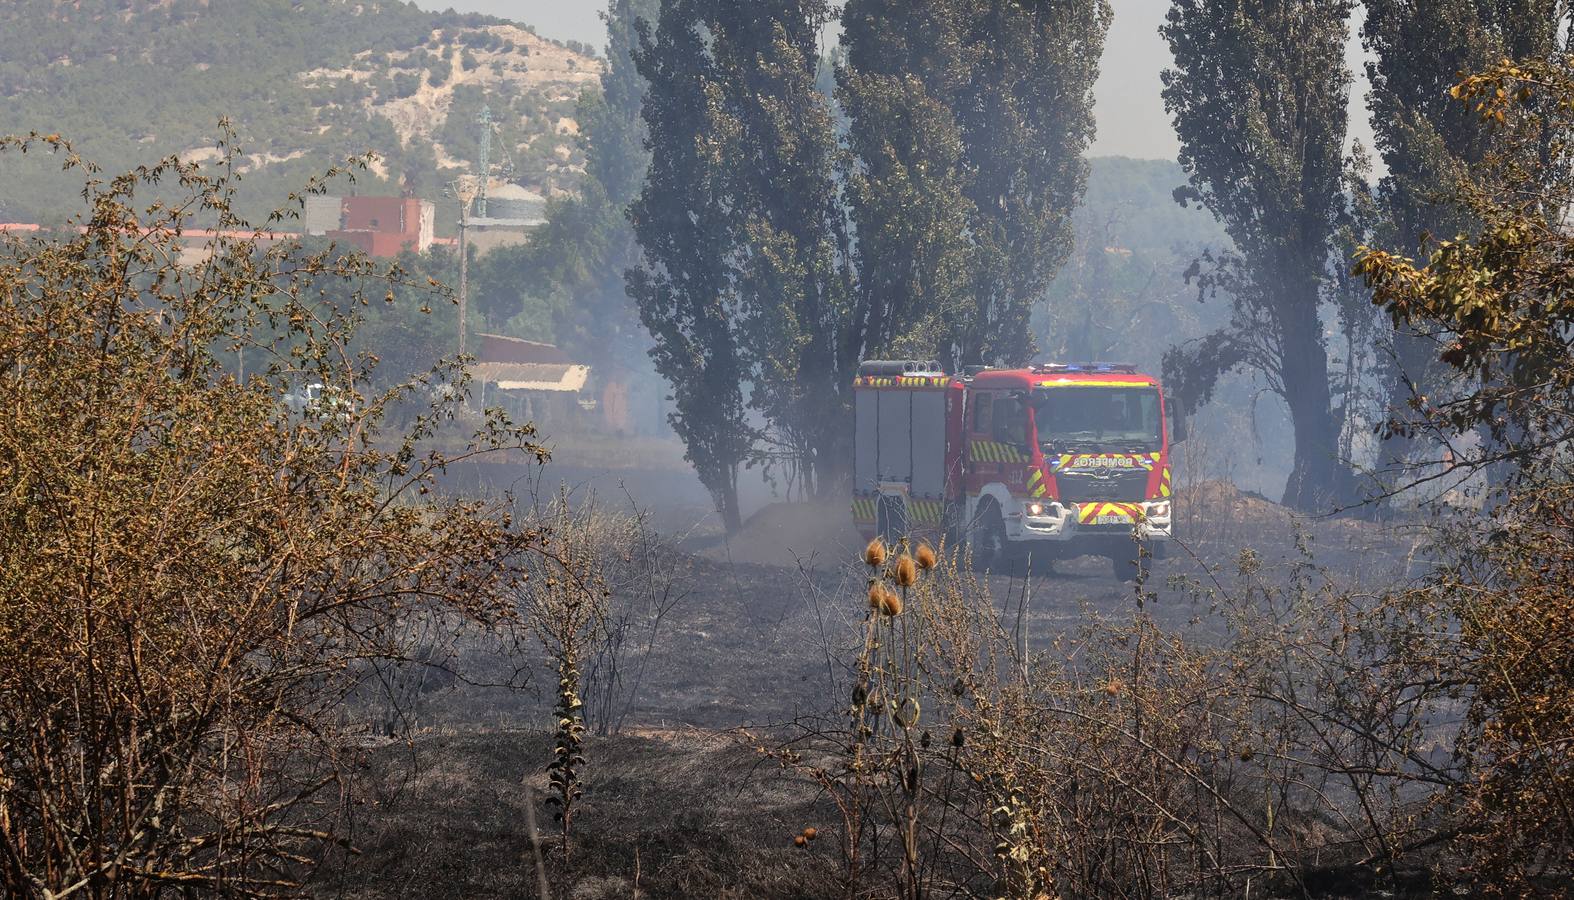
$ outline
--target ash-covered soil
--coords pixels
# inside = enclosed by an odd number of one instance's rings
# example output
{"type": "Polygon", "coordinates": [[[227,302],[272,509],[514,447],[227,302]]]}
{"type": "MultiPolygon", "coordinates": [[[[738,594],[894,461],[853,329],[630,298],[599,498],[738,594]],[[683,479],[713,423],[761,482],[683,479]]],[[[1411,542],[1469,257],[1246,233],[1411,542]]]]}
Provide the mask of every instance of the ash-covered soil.
{"type": "Polygon", "coordinates": [[[367,752],[361,788],[354,800],[353,842],[359,853],[327,865],[312,892],[320,898],[440,900],[538,897],[543,874],[552,897],[593,898],[665,897],[804,898],[829,896],[834,892],[837,851],[827,838],[797,849],[792,839],[817,821],[823,829],[829,811],[816,805],[814,792],[765,763],[744,737],[693,730],[632,729],[621,736],[590,739],[586,752],[592,763],[590,785],[574,813],[574,838],[566,874],[561,846],[542,801],[548,786],[541,764],[551,753],[551,737],[538,731],[506,730],[427,734],[367,752]]]}
{"type": "MultiPolygon", "coordinates": [[[[812,784],[787,779],[754,749],[786,722],[834,714],[846,704],[847,669],[865,607],[866,573],[857,560],[862,544],[841,503],[766,507],[729,539],[703,521],[685,528],[670,508],[663,518],[677,527],[675,585],[680,599],[664,617],[643,667],[640,641],[632,641],[614,708],[621,732],[589,737],[586,791],[571,854],[574,877],[554,897],[820,897],[835,894],[836,849],[822,841],[801,851],[791,841],[806,825],[824,828],[834,814],[820,806],[812,784]]],[[[522,692],[453,687],[421,697],[414,731],[368,749],[354,844],[364,853],[346,859],[316,888],[323,897],[530,897],[539,891],[527,807],[534,798],[540,834],[553,832],[541,803],[551,751],[551,689],[522,692]]],[[[1194,492],[1196,511],[1180,524],[1187,549],[1155,564],[1146,588],[1157,597],[1147,608],[1169,627],[1193,629],[1206,640],[1208,591],[1230,588],[1244,552],[1271,579],[1295,566],[1314,565],[1350,588],[1375,589],[1405,581],[1418,569],[1419,530],[1346,519],[1294,519],[1280,507],[1219,484],[1194,492]]],[[[1135,587],[1112,576],[1108,561],[1085,556],[1023,580],[991,579],[992,604],[1031,646],[1043,647],[1094,615],[1130,615],[1135,587]]],[[[550,870],[562,854],[550,845],[542,849],[550,870]]]]}

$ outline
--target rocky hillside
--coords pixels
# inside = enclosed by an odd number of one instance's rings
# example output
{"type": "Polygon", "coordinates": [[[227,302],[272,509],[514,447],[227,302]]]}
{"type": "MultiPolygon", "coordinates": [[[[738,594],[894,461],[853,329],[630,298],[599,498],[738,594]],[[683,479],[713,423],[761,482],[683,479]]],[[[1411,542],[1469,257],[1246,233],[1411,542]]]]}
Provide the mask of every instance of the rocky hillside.
{"type": "MultiPolygon", "coordinates": [[[[371,150],[381,157],[359,191],[394,190],[406,182],[423,195],[437,197],[446,182],[478,159],[483,105],[495,120],[492,160],[512,180],[544,194],[573,189],[583,168],[574,113],[581,92],[595,88],[602,64],[584,48],[542,40],[526,25],[481,16],[426,12],[394,0],[8,0],[0,5],[0,133],[55,132],[71,138],[87,156],[113,171],[171,153],[210,158],[219,119],[228,118],[240,134],[247,174],[243,202],[259,213],[340,157],[371,150]]],[[[57,220],[73,209],[70,181],[49,174],[55,165],[29,157],[0,164],[0,220],[57,220]]]]}

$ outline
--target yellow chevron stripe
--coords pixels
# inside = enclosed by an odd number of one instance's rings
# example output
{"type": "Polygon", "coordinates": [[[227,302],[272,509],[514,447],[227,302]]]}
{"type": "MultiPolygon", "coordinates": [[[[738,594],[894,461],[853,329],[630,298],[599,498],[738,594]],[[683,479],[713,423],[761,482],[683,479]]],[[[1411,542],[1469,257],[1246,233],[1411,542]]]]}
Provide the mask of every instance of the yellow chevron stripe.
{"type": "Polygon", "coordinates": [[[1029,462],[1030,458],[1013,445],[1001,442],[989,441],[972,441],[969,446],[969,457],[971,461],[978,462],[1013,463],[1019,464],[1029,462]]]}

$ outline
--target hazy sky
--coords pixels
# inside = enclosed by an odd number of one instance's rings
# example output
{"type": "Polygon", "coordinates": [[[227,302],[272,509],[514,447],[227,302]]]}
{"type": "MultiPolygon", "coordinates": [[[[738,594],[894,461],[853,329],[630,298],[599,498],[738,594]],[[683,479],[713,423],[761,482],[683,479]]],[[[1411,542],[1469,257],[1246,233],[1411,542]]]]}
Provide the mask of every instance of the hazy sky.
{"type": "MultiPolygon", "coordinates": [[[[1169,0],[1111,0],[1115,13],[1096,91],[1097,138],[1092,155],[1119,155],[1143,158],[1175,158],[1178,146],[1162,104],[1159,72],[1170,63],[1168,48],[1158,33],[1169,0]]],[[[420,7],[436,10],[448,8],[486,13],[534,25],[540,35],[561,40],[574,39],[601,48],[606,42],[598,11],[605,6],[604,0],[415,0],[420,7]]],[[[1370,147],[1370,131],[1363,112],[1353,108],[1352,134],[1370,147]]],[[[1359,105],[1366,89],[1364,78],[1358,77],[1352,92],[1352,105],[1359,105]]],[[[1352,46],[1349,56],[1352,67],[1360,75],[1358,48],[1352,46]]]]}

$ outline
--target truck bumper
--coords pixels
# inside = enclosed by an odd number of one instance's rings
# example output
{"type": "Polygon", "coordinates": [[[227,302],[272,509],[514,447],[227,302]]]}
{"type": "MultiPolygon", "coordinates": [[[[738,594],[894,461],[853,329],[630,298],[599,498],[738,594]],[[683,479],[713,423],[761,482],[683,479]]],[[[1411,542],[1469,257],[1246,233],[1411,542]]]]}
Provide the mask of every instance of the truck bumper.
{"type": "Polygon", "coordinates": [[[1085,524],[1078,521],[1077,506],[1051,502],[1039,504],[1025,504],[1006,520],[1007,539],[1017,542],[1037,541],[1102,543],[1109,541],[1131,541],[1133,527],[1145,541],[1166,542],[1172,539],[1172,504],[1168,501],[1153,501],[1131,505],[1143,507],[1144,515],[1137,519],[1117,523],[1085,524]],[[1038,514],[1033,514],[1032,506],[1039,506],[1038,514]]]}

